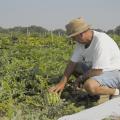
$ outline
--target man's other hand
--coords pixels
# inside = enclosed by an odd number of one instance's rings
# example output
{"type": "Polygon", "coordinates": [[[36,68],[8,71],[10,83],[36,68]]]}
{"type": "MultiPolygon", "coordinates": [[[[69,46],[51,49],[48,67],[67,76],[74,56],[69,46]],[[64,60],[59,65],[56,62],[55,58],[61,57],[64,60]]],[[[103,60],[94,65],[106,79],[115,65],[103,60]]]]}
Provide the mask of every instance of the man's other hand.
{"type": "Polygon", "coordinates": [[[57,84],[49,89],[48,91],[50,92],[61,93],[63,90],[65,86],[66,82],[67,81],[62,81],[64,80],[61,81],[57,84]]]}

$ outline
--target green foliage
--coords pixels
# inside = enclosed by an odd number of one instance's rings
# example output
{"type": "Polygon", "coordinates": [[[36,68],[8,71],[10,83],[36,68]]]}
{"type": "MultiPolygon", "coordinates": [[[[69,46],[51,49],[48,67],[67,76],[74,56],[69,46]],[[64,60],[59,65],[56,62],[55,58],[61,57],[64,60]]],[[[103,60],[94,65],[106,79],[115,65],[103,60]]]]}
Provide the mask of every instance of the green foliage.
{"type": "Polygon", "coordinates": [[[111,34],[110,36],[115,40],[119,47],[120,47],[120,36],[116,34],[111,34]]]}
{"type": "MultiPolygon", "coordinates": [[[[48,93],[48,88],[56,83],[60,80],[67,63],[71,54],[72,50],[75,44],[69,41],[68,41],[63,37],[58,36],[54,35],[52,36],[49,34],[45,36],[40,36],[36,35],[26,36],[22,34],[18,34],[12,39],[9,34],[1,34],[0,43],[0,119],[16,120],[56,120],[61,116],[78,112],[84,109],[84,107],[79,100],[79,95],[73,94],[73,89],[66,89],[61,96],[57,94],[52,93],[48,93]],[[79,104],[80,105],[76,105],[75,99],[79,104]],[[18,40],[14,42],[13,39],[17,39],[18,40]]],[[[119,45],[120,37],[116,35],[113,36],[119,45]]]]}
{"type": "Polygon", "coordinates": [[[53,38],[49,35],[45,37],[33,36],[29,36],[25,37],[24,35],[18,35],[14,37],[16,38],[12,38],[8,35],[2,36],[1,34],[0,45],[0,119],[19,120],[55,120],[60,117],[64,115],[64,113],[67,114],[77,111],[77,106],[76,108],[74,104],[70,109],[72,110],[68,111],[70,103],[68,103],[62,100],[58,94],[51,94],[53,93],[48,94],[48,88],[52,85],[59,81],[63,73],[66,63],[69,59],[72,49],[71,45],[69,45],[65,38],[58,36],[60,37],[53,35],[53,38]],[[13,39],[16,39],[17,37],[17,42],[13,42],[13,39]]]}

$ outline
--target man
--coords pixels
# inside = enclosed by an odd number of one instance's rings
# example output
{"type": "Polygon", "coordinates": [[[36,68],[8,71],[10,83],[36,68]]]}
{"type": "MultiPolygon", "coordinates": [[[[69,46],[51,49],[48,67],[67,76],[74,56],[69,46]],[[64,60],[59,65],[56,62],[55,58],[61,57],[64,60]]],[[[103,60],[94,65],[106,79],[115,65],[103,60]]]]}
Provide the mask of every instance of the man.
{"type": "Polygon", "coordinates": [[[74,51],[70,61],[66,68],[62,79],[58,84],[54,86],[49,89],[50,92],[62,92],[71,75],[77,71],[77,73],[82,72],[82,76],[81,74],[77,74],[78,76],[76,81],[79,82],[83,81],[84,85],[84,89],[89,93],[93,95],[103,95],[118,96],[120,93],[119,88],[120,90],[120,51],[117,45],[114,40],[104,33],[95,31],[91,29],[90,25],[88,25],[82,17],[80,17],[69,22],[66,26],[67,33],[69,38],[70,38],[74,41],[76,41],[76,47],[74,51]]]}

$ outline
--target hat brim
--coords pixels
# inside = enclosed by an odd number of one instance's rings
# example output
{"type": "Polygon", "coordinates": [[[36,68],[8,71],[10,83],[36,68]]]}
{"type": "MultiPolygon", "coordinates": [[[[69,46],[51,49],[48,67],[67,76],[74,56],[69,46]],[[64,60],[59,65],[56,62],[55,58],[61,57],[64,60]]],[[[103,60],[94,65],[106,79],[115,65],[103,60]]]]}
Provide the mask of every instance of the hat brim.
{"type": "Polygon", "coordinates": [[[71,34],[66,37],[69,38],[70,38],[75,36],[85,31],[90,28],[92,27],[89,25],[87,26],[83,29],[81,30],[83,31],[79,31],[71,34]]]}

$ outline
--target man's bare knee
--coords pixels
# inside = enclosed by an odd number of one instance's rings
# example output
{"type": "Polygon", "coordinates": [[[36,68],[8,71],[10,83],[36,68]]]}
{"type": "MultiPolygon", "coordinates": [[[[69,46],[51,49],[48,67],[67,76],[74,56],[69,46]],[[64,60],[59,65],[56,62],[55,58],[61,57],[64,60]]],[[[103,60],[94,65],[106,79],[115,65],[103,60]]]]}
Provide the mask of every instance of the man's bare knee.
{"type": "Polygon", "coordinates": [[[84,87],[87,92],[93,95],[97,95],[97,88],[100,87],[100,84],[95,80],[88,79],[84,84],[84,87]]]}

